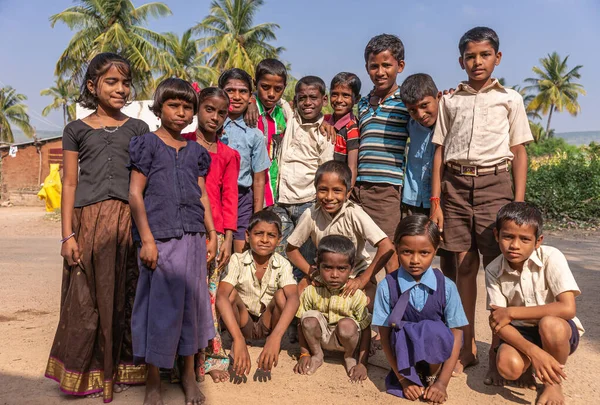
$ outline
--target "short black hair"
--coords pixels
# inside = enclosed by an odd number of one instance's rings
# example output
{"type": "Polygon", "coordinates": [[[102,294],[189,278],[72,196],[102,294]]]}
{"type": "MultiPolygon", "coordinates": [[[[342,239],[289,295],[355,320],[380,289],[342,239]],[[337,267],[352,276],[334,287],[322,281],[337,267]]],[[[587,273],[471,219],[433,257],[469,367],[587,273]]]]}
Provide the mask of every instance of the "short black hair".
{"type": "Polygon", "coordinates": [[[325,173],[336,173],[343,182],[345,186],[347,191],[349,191],[351,187],[352,173],[349,167],[346,163],[339,161],[334,160],[330,160],[321,165],[316,171],[314,183],[315,189],[318,187],[318,184],[325,173]]]}
{"type": "Polygon", "coordinates": [[[382,34],[371,38],[364,51],[364,59],[367,64],[369,57],[372,53],[376,55],[387,50],[391,53],[394,58],[399,62],[405,59],[405,53],[404,46],[399,37],[389,34],[382,34]]]}
{"type": "Polygon", "coordinates": [[[404,81],[400,87],[400,95],[402,100],[405,105],[409,104],[413,105],[418,103],[426,97],[429,96],[436,98],[438,94],[438,90],[433,80],[429,74],[419,73],[408,76],[404,81]]]}
{"type": "Polygon", "coordinates": [[[198,97],[197,93],[191,84],[183,79],[175,78],[169,78],[162,81],[157,87],[153,97],[153,104],[148,108],[158,117],[160,117],[163,105],[168,100],[181,100],[191,103],[193,106],[194,116],[198,111],[198,97]]]}
{"type": "Polygon", "coordinates": [[[252,77],[245,70],[237,68],[233,68],[225,71],[221,74],[218,80],[218,87],[222,89],[224,88],[228,81],[233,79],[240,80],[246,83],[250,92],[252,92],[253,88],[252,81],[252,77]]]}
{"type": "Polygon", "coordinates": [[[280,237],[282,234],[282,222],[279,216],[274,212],[270,210],[263,210],[255,213],[250,217],[249,224],[247,228],[247,232],[250,232],[257,224],[261,222],[265,222],[272,225],[275,225],[277,229],[280,237]]]}
{"type": "Polygon", "coordinates": [[[356,249],[352,241],[348,237],[340,235],[327,235],[320,240],[317,249],[317,264],[321,263],[323,259],[323,255],[326,253],[334,253],[341,254],[346,256],[352,269],[354,266],[356,253],[356,249]]]}
{"type": "Polygon", "coordinates": [[[499,38],[497,34],[493,29],[487,27],[483,27],[479,26],[471,29],[464,34],[460,39],[458,47],[459,47],[460,55],[461,57],[464,53],[466,48],[469,42],[482,42],[486,41],[490,43],[496,53],[498,52],[499,48],[499,38]]]}
{"type": "MultiPolygon", "coordinates": [[[[96,90],[101,77],[107,73],[112,66],[116,67],[118,71],[130,81],[132,80],[132,71],[129,61],[120,55],[113,53],[107,52],[96,55],[89,63],[83,80],[80,87],[80,94],[76,101],[85,108],[91,109],[95,110],[98,106],[98,99],[96,93],[92,93],[87,86],[87,82],[91,81],[96,90]]],[[[135,88],[131,85],[132,94],[135,94],[135,88]]],[[[130,95],[130,99],[134,99],[135,95],[130,95]]]]}
{"type": "Polygon", "coordinates": [[[314,76],[305,76],[298,80],[295,87],[295,93],[297,93],[302,85],[307,86],[312,86],[317,87],[320,92],[322,96],[326,95],[326,86],[324,81],[320,77],[314,76]]]}
{"type": "Polygon", "coordinates": [[[355,103],[360,99],[360,93],[362,84],[359,78],[356,74],[348,72],[340,72],[332,79],[330,87],[331,92],[336,86],[341,85],[345,85],[349,87],[352,91],[355,103]]]}
{"type": "Polygon", "coordinates": [[[219,97],[227,101],[227,106],[231,103],[228,95],[225,91],[220,88],[216,87],[207,87],[203,89],[198,93],[198,107],[207,99],[215,97],[219,97]]]}
{"type": "Polygon", "coordinates": [[[255,78],[256,84],[263,76],[268,74],[281,77],[286,85],[287,83],[287,70],[284,64],[278,60],[273,58],[267,58],[259,62],[255,70],[255,78]]]}
{"type": "Polygon", "coordinates": [[[498,233],[501,231],[503,225],[508,222],[513,222],[519,226],[533,226],[535,229],[535,235],[537,240],[543,233],[543,217],[541,211],[533,204],[526,202],[512,202],[503,206],[498,212],[496,220],[496,229],[498,233]]]}
{"type": "Polygon", "coordinates": [[[400,244],[402,238],[406,236],[411,236],[426,235],[436,250],[441,242],[441,234],[437,225],[429,219],[429,217],[423,214],[414,214],[402,219],[396,229],[394,237],[394,245],[396,246],[400,244]]]}

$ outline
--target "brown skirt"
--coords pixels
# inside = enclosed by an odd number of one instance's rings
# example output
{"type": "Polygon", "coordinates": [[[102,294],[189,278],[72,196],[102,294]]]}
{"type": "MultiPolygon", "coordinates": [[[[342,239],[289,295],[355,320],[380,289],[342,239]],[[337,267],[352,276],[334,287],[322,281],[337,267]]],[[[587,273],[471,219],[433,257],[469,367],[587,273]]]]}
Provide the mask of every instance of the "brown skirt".
{"type": "Polygon", "coordinates": [[[136,252],[131,235],[131,216],[129,204],[118,200],[110,199],[74,210],[73,228],[82,257],[83,269],[77,266],[71,267],[64,261],[59,324],[51,350],[45,376],[59,382],[61,391],[73,395],[86,395],[102,391],[105,403],[112,400],[113,384],[140,384],[146,381],[146,366],[133,366],[130,320],[139,272],[136,259],[136,252]]]}

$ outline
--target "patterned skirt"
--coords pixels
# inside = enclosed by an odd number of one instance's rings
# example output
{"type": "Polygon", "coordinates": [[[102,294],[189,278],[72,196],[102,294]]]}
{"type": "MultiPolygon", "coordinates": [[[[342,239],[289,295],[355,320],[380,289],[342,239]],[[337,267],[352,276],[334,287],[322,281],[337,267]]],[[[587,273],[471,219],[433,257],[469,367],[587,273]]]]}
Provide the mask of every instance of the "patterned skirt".
{"type": "Polygon", "coordinates": [[[133,366],[130,321],[139,272],[136,261],[136,254],[131,235],[131,215],[129,205],[123,201],[110,199],[74,210],[73,229],[82,257],[82,266],[70,266],[64,261],[59,323],[46,369],[45,376],[58,382],[61,391],[73,395],[85,395],[102,392],[105,403],[112,401],[113,384],[144,384],[146,379],[146,366],[133,366]]]}

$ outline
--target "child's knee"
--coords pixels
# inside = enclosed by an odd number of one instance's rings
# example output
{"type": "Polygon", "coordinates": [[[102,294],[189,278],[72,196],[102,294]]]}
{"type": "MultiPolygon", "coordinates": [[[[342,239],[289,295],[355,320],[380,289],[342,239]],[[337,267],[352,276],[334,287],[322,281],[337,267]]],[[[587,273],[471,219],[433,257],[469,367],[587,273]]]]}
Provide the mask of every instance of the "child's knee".
{"type": "Polygon", "coordinates": [[[302,318],[300,323],[303,330],[307,331],[308,332],[313,332],[318,331],[320,334],[321,330],[320,324],[317,318],[313,317],[305,317],[303,318],[302,318]]]}
{"type": "Polygon", "coordinates": [[[538,324],[539,332],[542,342],[552,344],[562,342],[568,342],[571,332],[567,321],[561,318],[553,316],[548,316],[541,318],[538,324]]]}
{"type": "Polygon", "coordinates": [[[496,358],[496,363],[497,369],[501,376],[508,380],[517,380],[521,375],[523,371],[524,364],[522,358],[514,350],[509,352],[500,350],[496,358]]]}
{"type": "Polygon", "coordinates": [[[343,339],[350,339],[358,335],[358,327],[356,323],[352,319],[348,318],[342,318],[338,323],[336,328],[339,337],[343,339]]]}

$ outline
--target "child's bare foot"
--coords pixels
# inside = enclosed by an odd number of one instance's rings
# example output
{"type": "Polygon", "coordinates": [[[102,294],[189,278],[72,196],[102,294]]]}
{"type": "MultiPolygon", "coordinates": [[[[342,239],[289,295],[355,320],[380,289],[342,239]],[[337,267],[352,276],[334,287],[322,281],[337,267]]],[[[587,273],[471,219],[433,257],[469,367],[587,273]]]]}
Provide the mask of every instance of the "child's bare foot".
{"type": "Polygon", "coordinates": [[[465,369],[471,367],[475,366],[479,364],[479,360],[476,354],[470,353],[462,353],[462,351],[458,360],[452,373],[452,376],[457,376],[463,373],[465,369]]]}
{"type": "Polygon", "coordinates": [[[194,373],[190,373],[184,372],[181,377],[181,383],[184,391],[185,397],[185,405],[199,405],[204,404],[206,398],[201,392],[196,381],[194,373]]]}
{"type": "Polygon", "coordinates": [[[516,385],[521,388],[527,388],[531,390],[537,390],[537,386],[534,375],[533,374],[533,370],[531,366],[530,366],[526,372],[522,374],[520,378],[519,379],[515,381],[516,385]]]}
{"type": "Polygon", "coordinates": [[[553,385],[545,385],[543,391],[539,397],[536,403],[538,405],[565,405],[565,399],[562,390],[562,386],[558,384],[553,385]]]}
{"type": "Polygon", "coordinates": [[[126,384],[115,384],[113,388],[113,391],[116,393],[120,393],[125,391],[129,389],[130,386],[126,384]]]}
{"type": "Polygon", "coordinates": [[[101,392],[94,392],[96,393],[92,393],[84,396],[87,398],[98,398],[104,394],[101,392]]]}
{"type": "Polygon", "coordinates": [[[310,364],[311,356],[309,355],[301,355],[298,360],[297,364],[294,367],[294,373],[302,375],[306,375],[307,370],[308,371],[310,364]]]}
{"type": "Polygon", "coordinates": [[[418,385],[407,379],[403,378],[399,380],[402,387],[405,398],[412,401],[416,401],[418,399],[422,396],[424,392],[424,388],[418,385]]]}
{"type": "Polygon", "coordinates": [[[382,347],[379,333],[378,333],[372,338],[369,352],[369,356],[374,356],[378,350],[382,350],[382,347]]]}
{"type": "Polygon", "coordinates": [[[212,378],[214,383],[219,383],[228,381],[230,378],[230,376],[227,370],[212,370],[208,373],[212,378]]]}
{"type": "Polygon", "coordinates": [[[365,380],[367,379],[367,368],[361,363],[359,363],[349,369],[348,374],[349,377],[351,382],[356,383],[356,382],[361,383],[365,380]]]}
{"type": "Polygon", "coordinates": [[[494,368],[495,369],[489,369],[483,381],[484,384],[487,385],[500,386],[504,386],[508,384],[508,381],[503,378],[498,371],[494,368]]]}
{"type": "Polygon", "coordinates": [[[164,405],[161,394],[161,390],[160,379],[156,381],[153,379],[148,379],[146,386],[145,396],[143,405],[164,405]]]}
{"type": "Polygon", "coordinates": [[[310,375],[314,374],[319,367],[323,364],[323,354],[321,353],[320,355],[304,356],[301,357],[298,362],[294,369],[296,373],[304,375],[310,375]]]}

